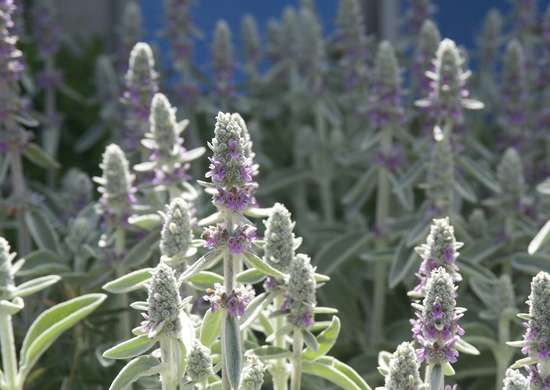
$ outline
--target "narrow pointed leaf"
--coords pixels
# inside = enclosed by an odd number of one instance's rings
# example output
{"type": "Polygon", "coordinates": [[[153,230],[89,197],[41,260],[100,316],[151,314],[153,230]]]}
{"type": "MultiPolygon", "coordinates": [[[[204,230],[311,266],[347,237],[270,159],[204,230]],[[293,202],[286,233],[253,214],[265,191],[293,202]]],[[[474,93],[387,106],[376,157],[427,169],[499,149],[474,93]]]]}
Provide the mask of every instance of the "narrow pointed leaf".
{"type": "Polygon", "coordinates": [[[147,281],[151,278],[153,269],[151,268],[146,268],[137,270],[126,275],[120,277],[104,285],[103,289],[111,293],[116,294],[121,294],[126,293],[137,290],[144,287],[147,281]]]}
{"type": "Polygon", "coordinates": [[[239,326],[237,320],[233,317],[229,315],[225,315],[223,330],[224,334],[223,357],[224,358],[223,367],[226,371],[230,383],[233,389],[238,388],[240,381],[242,362],[242,355],[239,326]]]}
{"type": "Polygon", "coordinates": [[[30,210],[25,215],[25,220],[31,234],[38,247],[41,249],[48,250],[55,253],[61,253],[58,237],[53,227],[42,213],[36,210],[30,210]]]}
{"type": "Polygon", "coordinates": [[[103,358],[114,359],[130,359],[140,355],[146,352],[150,349],[156,344],[157,340],[150,338],[146,335],[141,335],[125,341],[109,349],[103,353],[103,358]]]}
{"type": "Polygon", "coordinates": [[[131,384],[132,384],[142,377],[151,375],[160,370],[160,363],[158,359],[150,355],[141,356],[130,361],[118,374],[109,388],[109,390],[127,390],[131,384]]]}
{"type": "Polygon", "coordinates": [[[314,360],[318,358],[327,354],[331,350],[335,343],[339,335],[341,326],[339,318],[337,316],[333,316],[332,320],[328,328],[327,328],[316,337],[318,345],[317,351],[315,351],[308,347],[304,352],[303,357],[308,360],[314,360]]]}
{"type": "Polygon", "coordinates": [[[14,295],[20,297],[25,297],[35,293],[52,285],[58,282],[62,277],[55,275],[49,275],[30,280],[19,285],[18,285],[14,292],[14,295]]]}
{"type": "Polygon", "coordinates": [[[248,266],[255,269],[260,272],[264,273],[266,275],[274,277],[278,279],[284,279],[285,275],[283,273],[272,267],[263,260],[256,255],[250,252],[244,252],[244,259],[248,266]]]}
{"type": "Polygon", "coordinates": [[[210,308],[205,314],[201,327],[200,332],[200,340],[203,345],[210,348],[220,333],[221,326],[223,318],[223,312],[219,310],[214,312],[210,308]]]}

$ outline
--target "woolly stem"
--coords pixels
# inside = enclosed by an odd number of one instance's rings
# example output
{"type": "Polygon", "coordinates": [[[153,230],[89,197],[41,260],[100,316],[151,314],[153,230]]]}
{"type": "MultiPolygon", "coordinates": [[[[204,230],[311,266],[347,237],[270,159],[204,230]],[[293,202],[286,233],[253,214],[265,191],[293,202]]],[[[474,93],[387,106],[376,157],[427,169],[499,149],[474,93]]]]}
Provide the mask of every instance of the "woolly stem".
{"type": "MultiPolygon", "coordinates": [[[[233,255],[226,249],[224,256],[223,264],[224,272],[224,289],[227,294],[230,294],[234,289],[236,280],[235,279],[235,264],[236,262],[233,255]]],[[[231,385],[229,381],[227,374],[227,370],[224,362],[224,367],[222,369],[222,382],[224,390],[231,390],[231,385]]],[[[225,226],[229,234],[233,234],[232,233],[234,229],[233,222],[231,214],[227,213],[225,217],[225,226]]],[[[225,332],[222,328],[221,339],[221,345],[224,346],[225,344],[225,332]]],[[[225,362],[224,356],[226,352],[222,347],[222,355],[221,360],[225,362]]]]}
{"type": "Polygon", "coordinates": [[[0,313],[0,338],[2,361],[6,389],[11,390],[19,390],[23,388],[18,374],[17,360],[11,315],[4,313],[0,313]]]}
{"type": "Polygon", "coordinates": [[[301,330],[295,328],[293,338],[293,367],[291,379],[291,390],[301,390],[302,363],[303,337],[301,330]]]}
{"type": "MultiPolygon", "coordinates": [[[[374,278],[373,311],[370,344],[372,348],[376,347],[382,339],[386,298],[387,266],[382,260],[375,263],[374,278]]],[[[390,195],[391,197],[390,183],[388,179],[388,173],[385,168],[381,167],[378,172],[378,182],[376,206],[376,224],[380,237],[377,241],[376,246],[377,250],[384,250],[387,244],[386,241],[387,225],[390,206],[390,195]]],[[[391,151],[392,133],[390,128],[383,129],[380,144],[381,153],[385,155],[391,151]]]]}
{"type": "MultiPolygon", "coordinates": [[[[272,373],[272,378],[273,382],[274,390],[287,390],[288,386],[288,373],[286,367],[286,358],[282,358],[276,360],[271,369],[272,373]]],[[[274,333],[277,334],[274,341],[273,346],[281,348],[285,348],[285,335],[276,333],[284,326],[284,316],[279,315],[275,317],[274,329],[274,333]]],[[[275,310],[278,310],[281,306],[283,302],[283,295],[277,295],[274,301],[275,310]]]]}
{"type": "Polygon", "coordinates": [[[510,339],[510,321],[509,317],[501,316],[498,321],[498,332],[499,344],[501,347],[495,357],[497,365],[497,376],[496,389],[499,390],[501,389],[506,370],[514,353],[509,350],[511,349],[504,344],[510,339]]]}
{"type": "Polygon", "coordinates": [[[167,366],[160,372],[161,380],[162,390],[177,390],[179,384],[180,372],[179,368],[181,364],[179,357],[179,354],[177,342],[174,338],[165,335],[160,338],[160,344],[161,356],[162,362],[167,366]]]}

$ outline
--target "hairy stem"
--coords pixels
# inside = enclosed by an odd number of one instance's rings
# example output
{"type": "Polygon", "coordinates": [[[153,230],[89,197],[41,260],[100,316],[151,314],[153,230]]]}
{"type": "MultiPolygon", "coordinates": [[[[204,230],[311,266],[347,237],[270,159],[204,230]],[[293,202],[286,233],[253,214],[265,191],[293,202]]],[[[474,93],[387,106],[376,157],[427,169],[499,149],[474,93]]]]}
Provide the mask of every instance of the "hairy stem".
{"type": "Polygon", "coordinates": [[[501,389],[506,370],[514,353],[510,351],[510,347],[507,347],[505,343],[510,340],[510,318],[504,317],[499,318],[498,325],[498,332],[499,344],[502,348],[499,348],[499,353],[495,357],[497,365],[497,377],[496,388],[497,390],[501,389]]]}
{"type": "Polygon", "coordinates": [[[13,331],[12,320],[10,315],[4,313],[0,313],[0,338],[2,363],[4,374],[6,389],[11,390],[20,390],[22,387],[18,373],[16,350],[15,349],[15,341],[13,331]]]}
{"type": "MultiPolygon", "coordinates": [[[[227,294],[230,294],[234,289],[236,280],[235,279],[235,267],[236,259],[226,250],[224,257],[223,263],[224,271],[224,289],[227,294]]],[[[227,368],[223,366],[222,371],[222,381],[224,390],[231,390],[231,386],[227,374],[227,368]]],[[[233,231],[233,222],[231,214],[226,214],[225,221],[225,225],[228,232],[230,235],[233,231]]],[[[221,339],[221,345],[224,346],[225,344],[225,332],[222,328],[221,339]]],[[[227,352],[222,349],[222,361],[225,362],[224,356],[227,352]]]]}
{"type": "MultiPolygon", "coordinates": [[[[288,373],[286,367],[286,358],[282,358],[276,360],[271,369],[272,373],[273,382],[274,390],[287,390],[288,386],[288,373]]],[[[285,348],[285,334],[276,335],[273,345],[280,348],[285,348]]],[[[283,327],[285,319],[284,316],[276,316],[274,326],[274,333],[277,334],[277,331],[283,327]]],[[[281,307],[283,300],[282,295],[278,295],[274,300],[275,310],[277,310],[281,307]]]]}
{"type": "Polygon", "coordinates": [[[161,378],[162,390],[177,390],[179,385],[180,373],[179,367],[181,366],[177,341],[172,337],[164,335],[160,339],[161,360],[165,366],[161,373],[160,372],[161,378]]]}
{"type": "Polygon", "coordinates": [[[295,329],[293,337],[293,366],[291,380],[291,390],[301,390],[302,365],[303,338],[302,332],[299,329],[295,329]]]}
{"type": "Polygon", "coordinates": [[[25,180],[23,172],[23,166],[20,149],[16,146],[10,150],[11,170],[11,177],[14,194],[19,203],[16,207],[17,235],[18,251],[20,256],[26,255],[30,250],[31,246],[29,234],[25,220],[25,206],[27,201],[26,196],[27,194],[25,180]]]}

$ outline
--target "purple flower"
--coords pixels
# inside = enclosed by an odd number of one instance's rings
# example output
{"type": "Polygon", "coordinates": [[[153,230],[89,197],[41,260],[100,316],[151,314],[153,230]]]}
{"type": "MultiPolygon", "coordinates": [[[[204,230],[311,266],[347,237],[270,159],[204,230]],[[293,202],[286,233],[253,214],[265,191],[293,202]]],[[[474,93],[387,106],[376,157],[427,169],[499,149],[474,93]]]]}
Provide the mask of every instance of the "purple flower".
{"type": "Polygon", "coordinates": [[[206,242],[207,248],[212,249],[224,246],[229,250],[231,254],[238,255],[242,254],[246,251],[250,250],[253,242],[256,238],[256,228],[250,225],[240,225],[235,228],[233,232],[229,232],[222,224],[217,224],[219,225],[209,227],[204,230],[202,237],[206,242]]]}
{"type": "Polygon", "coordinates": [[[213,290],[208,291],[207,295],[202,298],[209,303],[212,311],[227,310],[228,314],[234,317],[238,318],[244,315],[246,310],[247,305],[251,302],[255,294],[251,286],[245,285],[238,287],[228,294],[220,283],[216,283],[213,290]]]}

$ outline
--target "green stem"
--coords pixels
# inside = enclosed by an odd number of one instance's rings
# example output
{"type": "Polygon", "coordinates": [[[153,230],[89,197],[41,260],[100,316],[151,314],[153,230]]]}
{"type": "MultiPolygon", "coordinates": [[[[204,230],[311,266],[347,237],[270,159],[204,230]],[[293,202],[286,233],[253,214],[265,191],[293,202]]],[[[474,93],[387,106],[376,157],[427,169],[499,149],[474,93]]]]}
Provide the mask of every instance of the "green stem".
{"type": "Polygon", "coordinates": [[[497,365],[497,377],[496,388],[497,390],[501,389],[503,380],[504,378],[505,372],[509,365],[513,355],[509,347],[507,347],[505,343],[510,340],[510,319],[506,317],[500,317],[498,323],[498,330],[499,346],[501,346],[498,350],[497,356],[495,356],[497,365]]]}
{"type": "Polygon", "coordinates": [[[15,341],[13,331],[12,320],[10,315],[4,313],[0,313],[0,340],[2,356],[2,362],[6,387],[6,390],[18,390],[22,389],[22,384],[19,377],[17,363],[17,359],[15,347],[15,341]]]}
{"type": "MultiPolygon", "coordinates": [[[[274,390],[287,390],[288,386],[288,373],[286,367],[286,358],[282,358],[276,360],[271,369],[272,373],[272,378],[273,382],[274,390]]],[[[283,350],[286,346],[285,339],[285,334],[278,334],[275,338],[273,345],[276,347],[283,348],[283,350]]],[[[274,326],[274,333],[277,334],[277,331],[283,327],[285,319],[284,316],[276,316],[274,326]]],[[[283,302],[283,295],[277,295],[274,300],[275,310],[278,310],[281,306],[283,302]]]]}
{"type": "Polygon", "coordinates": [[[301,390],[302,363],[303,341],[303,337],[302,333],[299,329],[295,329],[293,337],[293,367],[291,379],[291,390],[301,390]]]}
{"type": "Polygon", "coordinates": [[[21,256],[28,254],[30,251],[31,246],[29,234],[25,220],[25,206],[27,201],[26,196],[27,194],[25,180],[23,172],[23,165],[20,151],[17,146],[10,150],[11,158],[10,156],[11,164],[11,177],[14,194],[19,203],[16,207],[17,235],[18,247],[18,254],[21,256]]]}
{"type": "Polygon", "coordinates": [[[320,183],[321,187],[321,194],[323,210],[325,219],[328,223],[332,223],[334,221],[335,217],[334,205],[332,193],[331,180],[327,177],[322,178],[320,183]]]}

